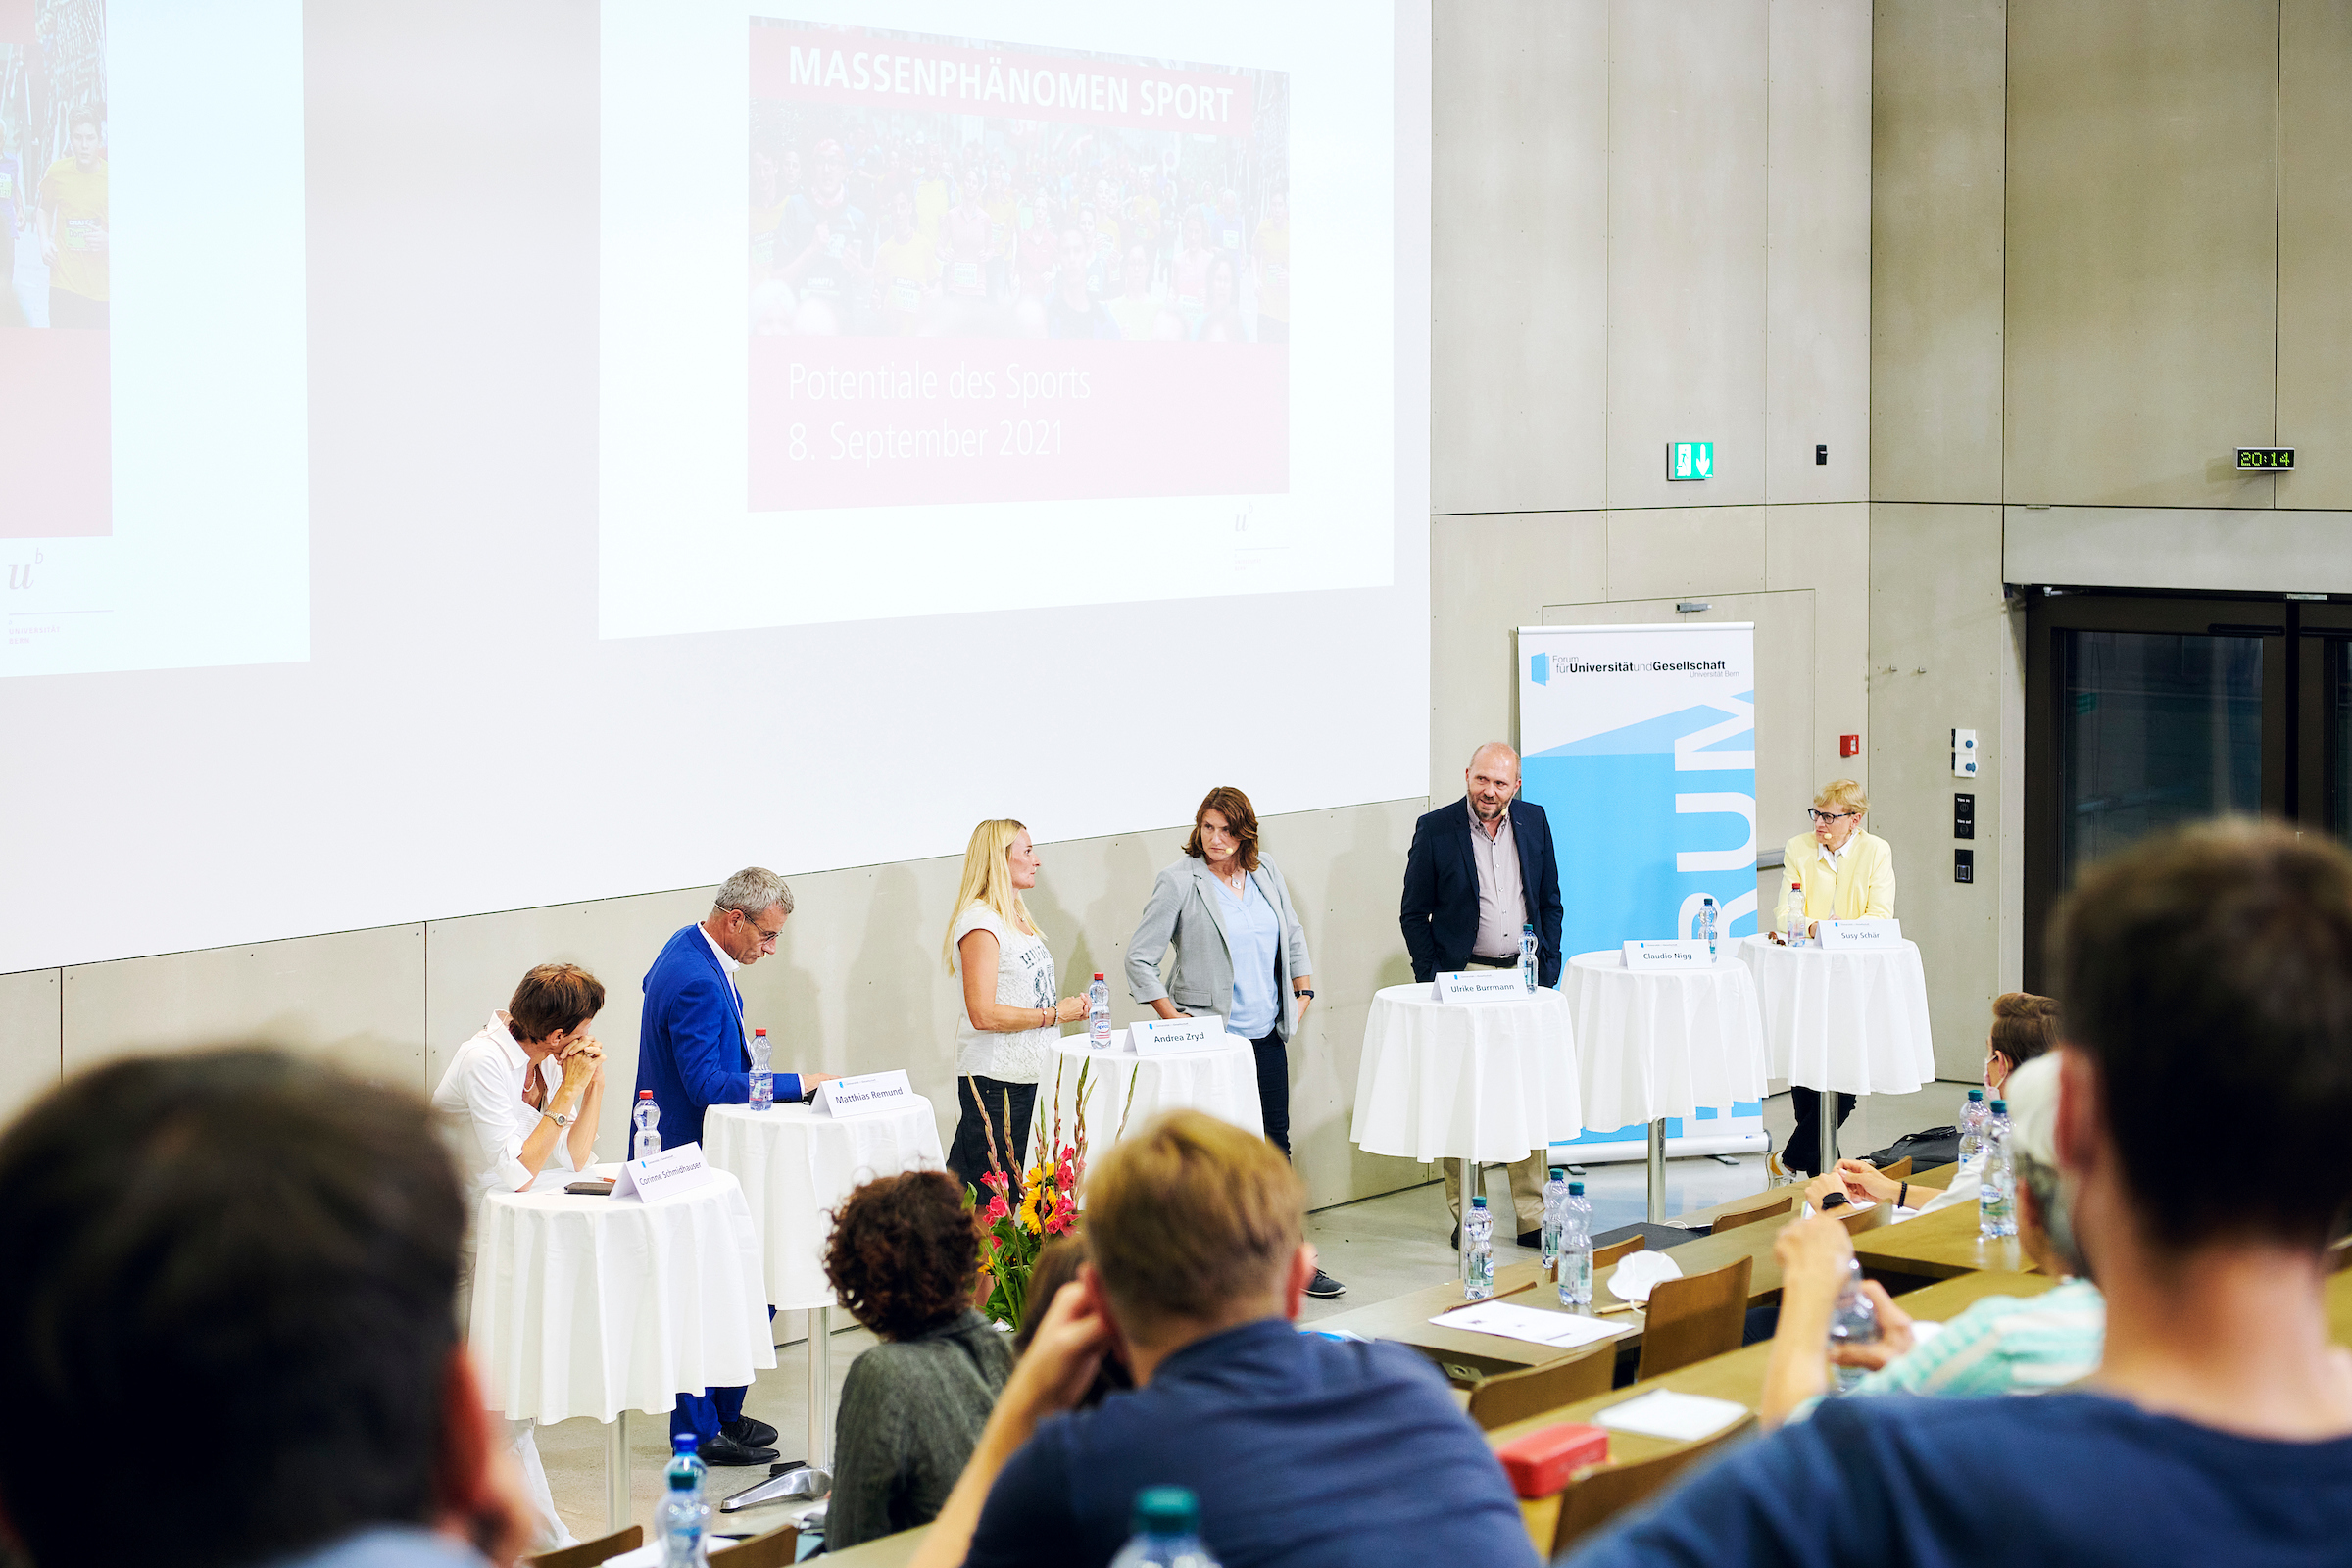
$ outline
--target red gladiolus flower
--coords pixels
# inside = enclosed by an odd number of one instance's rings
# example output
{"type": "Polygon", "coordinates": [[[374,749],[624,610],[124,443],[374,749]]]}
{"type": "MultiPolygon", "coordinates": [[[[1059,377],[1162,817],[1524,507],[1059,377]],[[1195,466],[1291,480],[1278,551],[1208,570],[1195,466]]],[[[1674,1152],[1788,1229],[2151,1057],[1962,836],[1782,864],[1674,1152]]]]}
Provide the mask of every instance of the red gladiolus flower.
{"type": "Polygon", "coordinates": [[[1003,1220],[1009,1212],[1009,1205],[1004,1196],[1001,1194],[991,1199],[983,1216],[987,1222],[993,1223],[1003,1220]]]}

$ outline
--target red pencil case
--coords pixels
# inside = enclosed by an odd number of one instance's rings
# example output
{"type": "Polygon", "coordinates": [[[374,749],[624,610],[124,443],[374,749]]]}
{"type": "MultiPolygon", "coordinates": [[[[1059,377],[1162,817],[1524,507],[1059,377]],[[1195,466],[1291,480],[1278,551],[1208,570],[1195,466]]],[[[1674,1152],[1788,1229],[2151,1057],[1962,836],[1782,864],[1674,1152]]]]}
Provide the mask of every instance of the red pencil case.
{"type": "Polygon", "coordinates": [[[1607,1461],[1608,1440],[1605,1430],[1589,1424],[1563,1423],[1527,1434],[1495,1451],[1519,1497],[1531,1499],[1549,1496],[1561,1492],[1575,1472],[1607,1461]]]}

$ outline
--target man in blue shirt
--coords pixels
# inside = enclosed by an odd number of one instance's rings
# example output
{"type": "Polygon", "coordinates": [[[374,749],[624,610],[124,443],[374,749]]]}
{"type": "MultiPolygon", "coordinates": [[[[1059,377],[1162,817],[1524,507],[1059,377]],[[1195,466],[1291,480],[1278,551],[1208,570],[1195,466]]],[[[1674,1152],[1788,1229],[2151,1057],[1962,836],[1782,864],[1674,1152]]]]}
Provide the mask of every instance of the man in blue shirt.
{"type": "Polygon", "coordinates": [[[2352,1558],[2352,1353],[2329,1343],[2328,1244],[2352,1193],[2352,865],[2342,848],[2278,826],[2227,821],[2145,842],[2085,874],[2061,916],[2056,956],[2063,1035],[2055,1146],[2078,1244],[2108,1303],[2103,1360],[2081,1389],[2025,1399],[1834,1399],[1806,1422],[1750,1446],[1579,1552],[1577,1568],[1640,1564],[1904,1564],[1919,1568],[2065,1563],[2069,1568],[2299,1565],[2352,1558]]]}
{"type": "MultiPolygon", "coordinates": [[[[661,1114],[659,1129],[665,1149],[700,1142],[707,1106],[749,1102],[751,1066],[742,997],[731,976],[772,950],[794,904],[785,880],[765,868],[750,867],[735,874],[718,890],[710,915],[674,933],[644,979],[636,1087],[652,1093],[661,1114]]],[[[701,1439],[700,1454],[710,1465],[753,1465],[773,1461],[776,1428],[742,1414],[745,1387],[680,1393],[671,1414],[672,1436],[693,1432],[701,1439]]],[[[833,1075],[775,1073],[772,1092],[780,1102],[791,1102],[833,1075]]]]}
{"type": "Polygon", "coordinates": [[[1222,1568],[1364,1568],[1368,1565],[1478,1564],[1482,1568],[1533,1564],[1536,1556],[1513,1494],[1483,1436],[1455,1406],[1439,1373],[1403,1347],[1330,1340],[1293,1325],[1316,1259],[1302,1239],[1303,1188],[1281,1153],[1261,1138],[1194,1110],[1177,1110],[1128,1135],[1098,1161],[1086,1180],[1089,1264],[1061,1291],[1000,1398],[967,1467],[912,1562],[921,1565],[1047,1563],[1084,1568],[1107,1564],[1131,1533],[1135,1494],[1152,1485],[1183,1485],[1199,1497],[1203,1544],[1222,1568]],[[1106,1353],[1126,1363],[1137,1386],[1088,1410],[1072,1410],[1106,1353]]]}

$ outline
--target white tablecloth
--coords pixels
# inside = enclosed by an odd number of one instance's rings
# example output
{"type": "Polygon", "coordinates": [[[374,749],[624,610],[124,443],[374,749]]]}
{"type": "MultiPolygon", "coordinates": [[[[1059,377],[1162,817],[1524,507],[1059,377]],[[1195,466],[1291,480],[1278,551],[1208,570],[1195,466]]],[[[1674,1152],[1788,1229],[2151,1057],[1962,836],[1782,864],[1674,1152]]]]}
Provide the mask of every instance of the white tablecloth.
{"type": "Polygon", "coordinates": [[[1062,1038],[1041,1087],[1031,1157],[1034,1163],[1053,1135],[1058,1111],[1062,1145],[1073,1144],[1081,1069],[1087,1066],[1086,1108],[1090,1149],[1107,1149],[1123,1126],[1139,1127],[1157,1112],[1182,1107],[1196,1108],[1262,1136],[1263,1120],[1251,1042],[1228,1035],[1229,1044],[1218,1049],[1139,1055],[1123,1049],[1123,1031],[1108,1050],[1091,1051],[1085,1033],[1062,1038]]]}
{"type": "Polygon", "coordinates": [[[1628,971],[1621,949],[1574,955],[1566,972],[1564,989],[1571,1003],[1584,1116],[1592,1127],[1609,1130],[1668,1117],[1690,1118],[1698,1108],[1763,1099],[1768,1062],[1750,970],[1724,949],[1715,963],[1656,971],[1628,971]]]}
{"type": "Polygon", "coordinates": [[[758,1236],[741,1187],[733,1176],[714,1170],[706,1185],[648,1202],[565,1194],[560,1189],[487,1194],[476,1215],[477,1256],[471,1300],[470,1345],[484,1376],[486,1402],[511,1418],[551,1423],[581,1415],[608,1422],[624,1409],[665,1413],[679,1392],[749,1384],[756,1370],[775,1367],[758,1236]]]}
{"type": "Polygon", "coordinates": [[[1367,1152],[1428,1161],[1446,1157],[1507,1163],[1582,1131],[1575,1036],[1568,1000],[1556,990],[1544,989],[1523,1000],[1441,1004],[1427,983],[1384,988],[1371,1001],[1365,1030],[1350,1139],[1367,1152]]]}
{"type": "Polygon", "coordinates": [[[1935,1066],[1923,968],[1916,944],[1907,940],[1883,949],[1787,948],[1753,935],[1739,943],[1740,956],[1754,974],[1772,1075],[1803,1088],[1858,1094],[1910,1092],[1935,1079],[1935,1066]]]}
{"type": "Polygon", "coordinates": [[[781,1310],[833,1306],[835,1299],[822,1268],[822,1251],[829,1238],[833,1213],[856,1187],[879,1177],[916,1168],[944,1168],[944,1155],[931,1103],[919,1095],[903,1107],[839,1120],[795,1102],[755,1113],[748,1105],[712,1105],[705,1113],[704,1147],[710,1164],[740,1179],[764,1254],[765,1301],[781,1310]]]}

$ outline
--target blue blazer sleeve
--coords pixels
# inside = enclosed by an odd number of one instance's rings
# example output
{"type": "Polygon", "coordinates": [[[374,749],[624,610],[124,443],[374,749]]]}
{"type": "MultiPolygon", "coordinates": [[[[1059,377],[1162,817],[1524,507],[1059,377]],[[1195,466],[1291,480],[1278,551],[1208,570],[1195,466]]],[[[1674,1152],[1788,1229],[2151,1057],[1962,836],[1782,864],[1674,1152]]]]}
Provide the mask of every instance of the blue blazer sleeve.
{"type": "Polygon", "coordinates": [[[1562,936],[1564,906],[1559,883],[1557,856],[1543,808],[1522,802],[1520,808],[1536,831],[1527,835],[1535,876],[1529,890],[1537,917],[1539,944],[1539,984],[1547,987],[1557,986],[1563,968],[1562,936]]]}
{"type": "Polygon", "coordinates": [[[714,977],[705,975],[687,979],[676,994],[668,1020],[672,1053],[681,1083],[689,1099],[698,1105],[749,1102],[750,1081],[740,1026],[729,999],[722,994],[714,977]]]}
{"type": "Polygon", "coordinates": [[[1435,859],[1435,832],[1430,828],[1431,817],[1426,815],[1417,821],[1406,863],[1400,906],[1400,924],[1417,982],[1433,981],[1437,963],[1437,944],[1430,925],[1437,906],[1437,877],[1435,859]]]}

